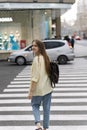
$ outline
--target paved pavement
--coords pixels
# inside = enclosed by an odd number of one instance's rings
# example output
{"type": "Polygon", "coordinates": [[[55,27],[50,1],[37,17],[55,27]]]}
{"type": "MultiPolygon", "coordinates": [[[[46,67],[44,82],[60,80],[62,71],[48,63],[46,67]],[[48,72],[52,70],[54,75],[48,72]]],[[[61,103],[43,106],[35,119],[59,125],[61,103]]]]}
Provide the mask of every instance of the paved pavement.
{"type": "MultiPolygon", "coordinates": [[[[60,70],[60,77],[59,84],[57,84],[55,89],[54,90],[52,98],[51,114],[50,117],[51,118],[50,123],[50,128],[49,130],[75,130],[87,130],[87,60],[84,58],[76,58],[75,61],[71,62],[66,65],[61,65],[59,66],[60,70]]],[[[29,88],[30,80],[30,66],[27,65],[23,70],[19,72],[13,80],[4,88],[2,93],[0,95],[0,130],[19,130],[17,129],[26,130],[24,129],[28,130],[32,129],[33,130],[35,129],[34,122],[34,118],[33,118],[31,106],[30,101],[27,97],[28,92],[29,88]]],[[[42,118],[42,106],[41,108],[41,120],[42,118]]]]}
{"type": "Polygon", "coordinates": [[[75,45],[74,54],[75,52],[75,57],[87,57],[87,40],[83,40],[79,41],[76,41],[75,45]]]}

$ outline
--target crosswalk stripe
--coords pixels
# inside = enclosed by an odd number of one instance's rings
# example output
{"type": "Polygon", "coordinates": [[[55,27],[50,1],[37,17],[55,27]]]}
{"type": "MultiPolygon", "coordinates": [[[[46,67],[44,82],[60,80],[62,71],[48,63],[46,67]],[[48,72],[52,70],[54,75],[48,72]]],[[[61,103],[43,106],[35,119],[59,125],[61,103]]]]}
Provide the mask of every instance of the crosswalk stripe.
{"type": "MultiPolygon", "coordinates": [[[[87,97],[87,93],[83,93],[79,92],[80,93],[53,93],[52,96],[55,97],[57,96],[59,99],[59,97],[63,98],[67,97],[68,99],[68,97],[73,99],[75,97],[85,97],[83,98],[87,97]]],[[[15,93],[17,94],[13,93],[11,94],[5,93],[4,94],[0,94],[0,98],[4,97],[2,98],[9,97],[27,97],[28,95],[28,93],[15,93]]]]}
{"type": "MultiPolygon", "coordinates": [[[[74,80],[69,80],[68,83],[87,83],[87,80],[76,80],[72,81],[74,80]]],[[[30,81],[12,81],[11,84],[23,84],[21,83],[25,84],[30,83],[30,81]]],[[[59,83],[67,83],[67,81],[63,81],[65,80],[61,81],[59,79],[59,83]]]]}
{"type": "MultiPolygon", "coordinates": [[[[14,107],[10,106],[12,107],[0,107],[0,111],[32,111],[32,107],[30,106],[28,107],[24,106],[25,107],[21,106],[23,107],[18,106],[20,107],[16,106],[18,107],[14,107]]],[[[53,106],[52,105],[51,110],[58,110],[57,107],[53,106]]],[[[39,109],[43,110],[42,107],[39,109]]]]}
{"type": "Polygon", "coordinates": [[[70,80],[66,81],[62,80],[64,81],[59,81],[59,83],[68,83],[66,82],[71,83],[87,83],[87,80],[83,79],[85,80],[70,80]]]}
{"type": "Polygon", "coordinates": [[[29,88],[22,88],[20,89],[4,89],[3,93],[4,92],[28,92],[29,90],[29,88]]]}
{"type": "MultiPolygon", "coordinates": [[[[66,89],[58,88],[60,89],[55,89],[54,92],[57,91],[58,91],[58,93],[62,92],[60,93],[65,92],[65,93],[68,92],[82,92],[86,93],[87,89],[87,88],[81,89],[82,88],[78,88],[74,89],[76,88],[66,89]]],[[[9,88],[3,90],[3,92],[28,92],[29,90],[29,88],[27,88],[23,87],[25,88],[21,88],[17,89],[19,88],[15,89],[16,88],[12,89],[14,88],[11,89],[7,89],[9,88]]]]}
{"type": "Polygon", "coordinates": [[[30,75],[31,73],[31,71],[27,70],[24,71],[26,72],[21,71],[18,75],[30,75]]]}
{"type": "Polygon", "coordinates": [[[66,84],[56,84],[56,87],[69,87],[67,88],[74,87],[72,88],[77,87],[87,87],[87,84],[86,83],[82,84],[80,83],[76,84],[68,83],[68,80],[66,84]]]}
{"type": "Polygon", "coordinates": [[[74,77],[76,76],[72,77],[69,76],[68,78],[66,77],[60,77],[60,80],[87,80],[87,77],[74,77]]]}
{"type": "Polygon", "coordinates": [[[61,87],[63,88],[55,88],[55,90],[60,91],[87,91],[87,88],[65,88],[61,87]]]}
{"type": "MultiPolygon", "coordinates": [[[[76,84],[72,85],[74,84],[56,84],[56,86],[54,90],[57,88],[61,88],[59,87],[64,88],[70,88],[71,87],[76,88],[76,87],[80,88],[84,88],[85,87],[86,89],[87,85],[86,83],[84,84],[78,84],[80,83],[76,84]]],[[[29,87],[29,84],[9,84],[11,85],[7,85],[7,87],[21,87],[19,88],[24,87],[29,87]]]]}
{"type": "MultiPolygon", "coordinates": [[[[87,77],[67,77],[69,78],[63,77],[58,78],[61,80],[85,80],[86,79],[87,81],[87,77]]],[[[18,81],[23,81],[21,80],[25,81],[28,81],[32,79],[30,78],[26,78],[28,77],[24,78],[16,78],[13,80],[18,81]]]]}
{"type": "Polygon", "coordinates": [[[82,72],[84,71],[80,72],[82,71],[74,72],[76,71],[70,72],[69,73],[69,74],[66,72],[68,71],[64,72],[60,72],[60,75],[77,75],[77,74],[80,75],[78,74],[83,75],[83,74],[87,75],[87,72],[86,71],[82,72]]]}
{"type": "MultiPolygon", "coordinates": [[[[25,103],[23,104],[28,103],[30,103],[30,100],[28,99],[5,99],[1,100],[0,98],[0,104],[6,104],[4,103],[8,104],[8,103],[12,104],[17,103],[15,104],[21,103],[25,103]]],[[[51,99],[53,100],[51,101],[56,103],[57,102],[58,103],[57,99],[51,99]]],[[[60,101],[59,100],[59,102],[60,102],[60,101]]]]}
{"type": "Polygon", "coordinates": [[[18,84],[10,84],[12,85],[8,85],[7,88],[12,88],[10,87],[14,88],[18,88],[18,87],[22,88],[25,87],[23,88],[29,87],[29,84],[23,84],[25,85],[21,84],[22,85],[18,84]]]}
{"type": "MultiPolygon", "coordinates": [[[[62,115],[57,115],[53,116],[55,115],[50,115],[50,120],[53,121],[64,121],[65,120],[67,121],[70,120],[68,121],[72,120],[76,120],[74,121],[79,120],[85,120],[83,121],[87,120],[87,115],[64,115],[60,114],[62,115]]],[[[0,121],[15,121],[13,120],[18,121],[25,121],[23,120],[27,121],[31,121],[29,120],[33,121],[34,119],[33,115],[0,115],[0,121]]],[[[43,117],[41,114],[41,119],[42,121],[43,117]]]]}
{"type": "MultiPolygon", "coordinates": [[[[70,74],[72,75],[68,74],[63,75],[65,74],[60,74],[60,76],[61,78],[66,77],[87,77],[87,74],[72,74],[74,75],[70,74]]],[[[26,75],[17,75],[16,78],[31,78],[30,74],[26,75]]]]}
{"type": "MultiPolygon", "coordinates": [[[[63,92],[70,91],[68,92],[76,91],[74,92],[80,91],[78,92],[82,91],[81,92],[85,91],[86,93],[87,89],[87,88],[56,88],[52,91],[56,92],[54,91],[63,92]]],[[[10,91],[27,91],[28,93],[29,88],[30,84],[28,87],[28,88],[24,86],[23,85],[21,89],[21,85],[20,88],[14,88],[16,87],[12,88],[14,87],[11,88],[11,86],[8,90],[8,88],[3,90],[5,91],[3,92],[10,91]]]]}
{"type": "MultiPolygon", "coordinates": [[[[71,128],[71,126],[50,126],[50,130],[58,130],[56,129],[61,130],[87,130],[87,126],[80,126],[82,125],[77,126],[75,125],[74,127],[74,124],[71,128]]],[[[7,127],[0,126],[0,130],[13,130],[11,129],[16,130],[20,130],[18,129],[25,130],[34,130],[36,128],[33,126],[5,126],[7,127]]]]}
{"type": "Polygon", "coordinates": [[[66,77],[87,77],[87,74],[67,74],[63,75],[65,74],[60,74],[60,77],[63,77],[61,78],[66,77]]]}
{"type": "Polygon", "coordinates": [[[24,98],[22,97],[27,97],[28,95],[28,93],[22,93],[24,94],[18,93],[19,94],[15,93],[17,94],[11,93],[12,94],[3,93],[5,94],[0,94],[0,98],[7,98],[12,97],[10,98],[16,97],[16,98],[20,97],[24,98]]]}
{"type": "MultiPolygon", "coordinates": [[[[81,121],[82,122],[81,126],[84,125],[84,124],[84,120],[86,125],[87,121],[87,113],[86,115],[87,109],[87,75],[86,66],[85,64],[85,69],[80,68],[82,67],[74,68],[73,70],[72,66],[70,69],[70,65],[66,65],[68,66],[60,66],[60,75],[59,82],[56,86],[53,92],[52,97],[52,102],[50,120],[52,123],[50,127],[50,129],[55,130],[59,129],[60,130],[73,130],[73,128],[79,129],[77,130],[83,130],[78,127],[73,127],[73,123],[79,126],[81,121]],[[70,126],[64,126],[64,124],[68,125],[72,125],[70,126]],[[62,127],[59,126],[59,122],[61,126],[62,124],[62,127]],[[56,124],[56,126],[52,126],[55,124],[56,124]],[[55,116],[54,114],[55,112],[55,116]]],[[[23,122],[33,121],[34,123],[34,118],[32,114],[32,108],[30,104],[31,102],[32,101],[27,98],[30,85],[30,81],[31,77],[30,75],[31,71],[29,66],[28,66],[24,68],[24,70],[19,73],[14,80],[10,82],[10,85],[6,86],[8,87],[4,89],[3,94],[0,94],[0,122],[9,122],[9,126],[6,126],[6,130],[9,130],[14,128],[14,130],[21,128],[21,130],[28,129],[35,129],[35,128],[32,124],[27,127],[28,126],[22,126],[24,127],[13,125],[15,126],[10,126],[10,125],[12,121],[23,122]],[[29,111],[29,114],[27,115],[26,114],[28,113],[29,111]]],[[[4,130],[5,130],[5,126],[2,127],[4,128],[0,127],[1,130],[4,130]]],[[[43,109],[41,105],[41,112],[43,112],[43,109]]],[[[82,128],[85,130],[87,129],[87,127],[82,128]]],[[[41,116],[41,121],[42,119],[42,114],[41,116]]]]}
{"type": "Polygon", "coordinates": [[[29,84],[31,82],[29,81],[12,81],[11,84],[29,84]]]}
{"type": "Polygon", "coordinates": [[[17,75],[16,78],[30,78],[32,76],[28,75],[17,75]]]}
{"type": "MultiPolygon", "coordinates": [[[[85,99],[81,98],[78,99],[76,98],[71,99],[73,98],[69,99],[52,99],[52,103],[74,103],[72,102],[76,103],[80,103],[81,102],[86,103],[87,102],[87,98],[83,98],[85,99]]],[[[6,104],[4,103],[8,104],[6,103],[13,103],[11,104],[16,103],[30,103],[30,100],[28,99],[6,99],[8,100],[5,99],[1,100],[0,98],[0,104],[6,104]]]]}
{"type": "Polygon", "coordinates": [[[21,80],[28,81],[32,79],[30,78],[16,78],[13,80],[17,81],[21,81],[19,80],[23,81],[21,80]]]}
{"type": "MultiPolygon", "coordinates": [[[[87,106],[51,106],[51,111],[69,111],[67,112],[72,111],[87,111],[87,106]]],[[[32,111],[32,107],[30,106],[9,106],[11,107],[6,106],[4,107],[0,107],[0,111],[32,111]]],[[[43,109],[41,105],[40,109],[42,112],[43,109]]]]}

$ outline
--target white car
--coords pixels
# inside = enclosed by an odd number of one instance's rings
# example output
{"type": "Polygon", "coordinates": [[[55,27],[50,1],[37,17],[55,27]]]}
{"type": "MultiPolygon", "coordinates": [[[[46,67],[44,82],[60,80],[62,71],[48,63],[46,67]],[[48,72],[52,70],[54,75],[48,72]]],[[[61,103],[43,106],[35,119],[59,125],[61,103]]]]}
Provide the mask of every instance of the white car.
{"type": "MultiPolygon", "coordinates": [[[[72,48],[68,42],[64,40],[44,40],[42,41],[44,44],[48,55],[52,61],[58,61],[59,64],[66,64],[68,60],[69,61],[74,60],[74,53],[72,48]]],[[[8,58],[8,61],[11,62],[17,63],[18,65],[22,65],[28,63],[29,61],[29,63],[33,61],[34,55],[32,49],[32,45],[30,45],[25,48],[21,50],[17,51],[16,51],[12,53],[11,54],[8,58]]]]}

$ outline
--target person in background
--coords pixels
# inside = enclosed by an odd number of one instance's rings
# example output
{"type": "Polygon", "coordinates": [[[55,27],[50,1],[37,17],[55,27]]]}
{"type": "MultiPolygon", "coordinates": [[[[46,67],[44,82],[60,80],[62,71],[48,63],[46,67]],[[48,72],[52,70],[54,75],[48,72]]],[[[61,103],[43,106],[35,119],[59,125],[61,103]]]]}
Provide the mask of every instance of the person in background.
{"type": "Polygon", "coordinates": [[[71,40],[71,45],[73,49],[74,47],[74,45],[75,41],[74,36],[72,36],[70,42],[71,40]]]}
{"type": "Polygon", "coordinates": [[[71,40],[67,34],[64,38],[64,40],[66,40],[67,41],[69,46],[71,47],[72,45],[71,44],[71,40]]]}
{"type": "Polygon", "coordinates": [[[64,38],[64,40],[65,40],[70,43],[70,39],[68,35],[67,34],[64,38]]]}
{"type": "Polygon", "coordinates": [[[32,67],[31,80],[31,84],[30,86],[28,98],[31,99],[31,103],[32,107],[35,120],[36,128],[36,130],[42,130],[41,124],[40,121],[40,111],[39,109],[42,103],[43,109],[43,130],[47,130],[49,127],[50,114],[51,98],[53,89],[51,85],[50,78],[49,80],[50,66],[50,61],[45,49],[44,45],[41,41],[37,40],[34,40],[32,43],[32,49],[35,55],[35,57],[33,61],[32,67]]]}

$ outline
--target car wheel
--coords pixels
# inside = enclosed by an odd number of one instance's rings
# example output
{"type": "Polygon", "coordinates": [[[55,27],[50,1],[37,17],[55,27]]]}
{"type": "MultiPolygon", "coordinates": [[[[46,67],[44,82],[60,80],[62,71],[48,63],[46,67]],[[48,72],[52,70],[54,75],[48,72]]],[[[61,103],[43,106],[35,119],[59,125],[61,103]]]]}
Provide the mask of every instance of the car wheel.
{"type": "Polygon", "coordinates": [[[16,62],[18,65],[24,65],[26,62],[24,58],[25,57],[17,57],[16,62]]]}
{"type": "Polygon", "coordinates": [[[61,64],[66,64],[67,62],[67,57],[63,55],[58,58],[58,63],[61,64]]]}

